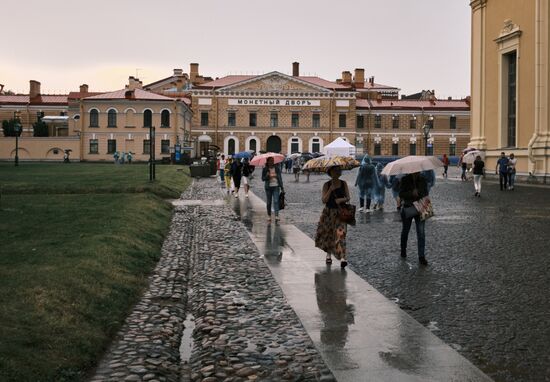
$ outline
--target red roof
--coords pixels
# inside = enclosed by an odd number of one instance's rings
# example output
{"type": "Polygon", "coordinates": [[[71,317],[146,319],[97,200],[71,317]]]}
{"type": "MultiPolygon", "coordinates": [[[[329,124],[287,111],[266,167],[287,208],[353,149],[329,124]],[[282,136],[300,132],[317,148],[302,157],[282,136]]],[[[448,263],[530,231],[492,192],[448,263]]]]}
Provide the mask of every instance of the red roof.
{"type": "Polygon", "coordinates": [[[399,90],[399,88],[392,86],[375,83],[371,83],[367,81],[365,84],[364,88],[357,88],[358,91],[365,90],[381,89],[394,90],[399,90]]]}
{"type": "MultiPolygon", "coordinates": [[[[166,101],[170,101],[174,99],[161,95],[151,92],[136,88],[133,95],[132,100],[143,100],[166,101]]],[[[122,89],[113,92],[103,93],[96,95],[83,98],[86,100],[111,100],[126,99],[126,94],[130,89],[122,89]]]]}
{"type": "Polygon", "coordinates": [[[433,102],[426,100],[398,100],[382,99],[381,101],[364,99],[357,99],[356,104],[356,108],[379,109],[404,110],[420,110],[424,109],[437,110],[446,110],[450,109],[459,110],[470,110],[470,107],[466,100],[436,100],[433,102]]]}
{"type": "MultiPolygon", "coordinates": [[[[263,76],[261,75],[230,75],[196,86],[196,88],[218,88],[228,86],[247,80],[263,76]]],[[[314,76],[299,76],[298,79],[312,84],[318,86],[330,89],[341,90],[350,89],[349,87],[314,76]]]]}
{"type": "Polygon", "coordinates": [[[92,96],[101,95],[99,94],[104,94],[104,92],[70,92],[68,96],[68,99],[80,99],[92,96]]]}
{"type": "Polygon", "coordinates": [[[39,95],[38,97],[34,97],[31,101],[29,95],[0,95],[0,104],[16,104],[47,105],[67,105],[68,99],[68,95],[39,95]]]}

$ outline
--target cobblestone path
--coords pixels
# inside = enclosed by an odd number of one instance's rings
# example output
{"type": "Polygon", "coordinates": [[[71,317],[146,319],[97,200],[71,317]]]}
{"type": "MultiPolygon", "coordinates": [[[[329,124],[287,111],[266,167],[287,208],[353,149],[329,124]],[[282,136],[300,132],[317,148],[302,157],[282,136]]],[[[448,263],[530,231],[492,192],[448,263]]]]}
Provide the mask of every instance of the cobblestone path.
{"type": "MultiPolygon", "coordinates": [[[[550,189],[520,186],[510,192],[501,192],[495,184],[484,183],[481,198],[473,198],[473,182],[446,181],[438,179],[431,194],[436,214],[426,225],[426,250],[430,266],[424,269],[418,266],[414,226],[409,236],[408,257],[405,262],[400,259],[399,239],[401,224],[390,193],[386,193],[385,210],[358,216],[358,224],[348,230],[348,246],[350,267],[389,299],[393,299],[403,309],[498,382],[538,381],[550,381],[550,325],[550,295],[547,291],[550,284],[550,189]]],[[[282,213],[282,221],[293,224],[313,238],[322,207],[320,192],[322,185],[329,178],[324,174],[310,176],[310,183],[305,183],[305,177],[301,177],[300,183],[295,183],[292,175],[284,175],[287,207],[282,213]]],[[[354,183],[357,170],[343,173],[349,184],[353,202],[359,204],[354,183]]],[[[262,183],[255,179],[252,189],[259,197],[266,199],[262,183]]]]}
{"type": "Polygon", "coordinates": [[[176,207],[170,232],[163,246],[161,260],[150,278],[150,287],[136,306],[102,361],[91,381],[250,381],[254,380],[269,381],[290,380],[299,381],[330,381],[334,380],[297,317],[286,301],[283,294],[247,233],[246,229],[229,207],[219,201],[222,197],[214,179],[202,179],[191,186],[182,196],[182,205],[176,207]]]}

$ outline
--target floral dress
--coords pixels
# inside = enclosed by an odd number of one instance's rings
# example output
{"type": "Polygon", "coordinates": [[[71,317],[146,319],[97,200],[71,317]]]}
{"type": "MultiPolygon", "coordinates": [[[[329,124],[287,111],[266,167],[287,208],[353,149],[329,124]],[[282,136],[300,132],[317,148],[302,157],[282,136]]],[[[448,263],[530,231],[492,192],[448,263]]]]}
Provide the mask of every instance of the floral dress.
{"type": "Polygon", "coordinates": [[[346,185],[344,181],[341,181],[341,186],[337,189],[333,191],[322,212],[318,225],[315,238],[315,243],[317,247],[328,253],[333,255],[339,260],[346,257],[346,242],[347,224],[339,221],[339,211],[338,206],[335,201],[338,198],[346,197],[346,185]]]}

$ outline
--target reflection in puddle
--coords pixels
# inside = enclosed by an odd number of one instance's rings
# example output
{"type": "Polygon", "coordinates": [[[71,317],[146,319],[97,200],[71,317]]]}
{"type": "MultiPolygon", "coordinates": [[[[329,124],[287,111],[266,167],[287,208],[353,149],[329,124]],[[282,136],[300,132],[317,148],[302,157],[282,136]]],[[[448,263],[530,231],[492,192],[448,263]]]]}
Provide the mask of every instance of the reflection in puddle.
{"type": "Polygon", "coordinates": [[[350,324],[355,324],[354,311],[354,306],[347,303],[346,274],[346,270],[332,270],[330,266],[327,269],[315,274],[315,287],[318,307],[320,312],[323,323],[320,332],[321,343],[343,349],[346,344],[350,324]]]}

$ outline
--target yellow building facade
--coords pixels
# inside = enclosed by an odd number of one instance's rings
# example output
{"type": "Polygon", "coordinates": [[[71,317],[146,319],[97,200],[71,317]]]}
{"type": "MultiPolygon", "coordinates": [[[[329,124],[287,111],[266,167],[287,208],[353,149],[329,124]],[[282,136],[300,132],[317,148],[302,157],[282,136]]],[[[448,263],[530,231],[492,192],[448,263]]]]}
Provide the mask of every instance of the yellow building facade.
{"type": "Polygon", "coordinates": [[[544,179],[550,174],[550,59],[548,45],[550,41],[550,13],[549,0],[518,1],[514,0],[472,0],[470,4],[472,11],[471,114],[471,137],[469,145],[487,151],[487,165],[494,168],[497,159],[503,150],[506,154],[514,153],[518,160],[517,169],[519,175],[533,174],[544,179]]]}

